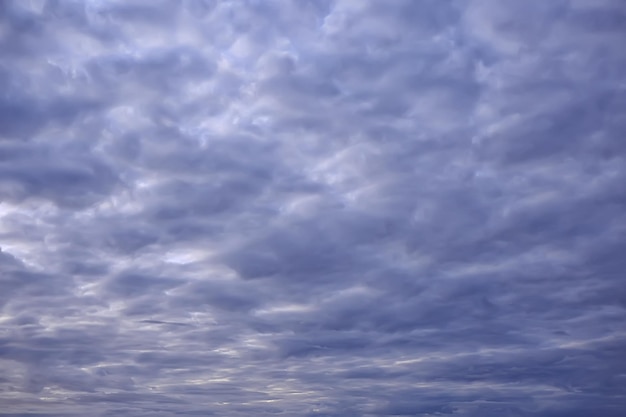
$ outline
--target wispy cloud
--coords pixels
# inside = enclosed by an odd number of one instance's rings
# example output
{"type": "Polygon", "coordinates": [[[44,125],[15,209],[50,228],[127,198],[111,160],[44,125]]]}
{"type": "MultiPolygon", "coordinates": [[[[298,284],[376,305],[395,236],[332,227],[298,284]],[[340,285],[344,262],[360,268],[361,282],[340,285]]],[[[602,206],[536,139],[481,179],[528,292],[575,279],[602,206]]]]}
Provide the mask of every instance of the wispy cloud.
{"type": "Polygon", "coordinates": [[[65,1],[0,2],[0,353],[0,416],[80,415],[144,417],[180,415],[393,416],[623,416],[626,287],[622,284],[626,249],[625,186],[626,80],[624,42],[626,11],[621,1],[347,1],[65,1]]]}

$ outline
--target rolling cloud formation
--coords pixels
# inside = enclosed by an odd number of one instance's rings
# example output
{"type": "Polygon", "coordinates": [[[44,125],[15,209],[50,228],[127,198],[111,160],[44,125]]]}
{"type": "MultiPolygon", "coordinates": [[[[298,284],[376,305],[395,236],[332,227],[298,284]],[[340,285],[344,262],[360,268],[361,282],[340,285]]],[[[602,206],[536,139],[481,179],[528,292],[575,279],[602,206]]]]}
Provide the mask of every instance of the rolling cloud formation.
{"type": "Polygon", "coordinates": [[[622,417],[626,404],[626,140],[626,8],[622,0],[324,1],[67,1],[0,1],[0,415],[128,417],[205,416],[281,416],[622,417]]]}

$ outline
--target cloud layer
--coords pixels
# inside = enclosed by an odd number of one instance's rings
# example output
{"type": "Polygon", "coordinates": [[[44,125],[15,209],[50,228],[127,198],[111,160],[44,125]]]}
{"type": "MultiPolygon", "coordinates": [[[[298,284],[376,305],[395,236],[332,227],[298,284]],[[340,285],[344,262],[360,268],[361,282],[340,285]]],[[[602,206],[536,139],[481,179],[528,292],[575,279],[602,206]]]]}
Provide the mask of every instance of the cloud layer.
{"type": "Polygon", "coordinates": [[[621,0],[441,1],[68,1],[0,1],[0,387],[0,415],[45,416],[386,416],[621,417],[626,403],[626,287],[624,281],[626,242],[626,84],[625,65],[626,9],[621,0]]]}

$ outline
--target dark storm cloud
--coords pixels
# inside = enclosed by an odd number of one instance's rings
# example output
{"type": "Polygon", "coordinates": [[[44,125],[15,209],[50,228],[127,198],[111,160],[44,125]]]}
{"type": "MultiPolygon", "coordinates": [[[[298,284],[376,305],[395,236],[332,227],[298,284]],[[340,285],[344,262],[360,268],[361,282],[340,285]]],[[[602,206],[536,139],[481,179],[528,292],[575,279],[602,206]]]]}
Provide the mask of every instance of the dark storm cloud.
{"type": "Polygon", "coordinates": [[[58,1],[2,2],[0,13],[0,179],[0,415],[169,416],[173,415],[436,416],[619,416],[624,404],[626,291],[622,281],[626,235],[624,145],[626,99],[623,6],[620,1],[417,1],[365,2],[360,1],[238,2],[192,0],[181,2],[58,1]]]}

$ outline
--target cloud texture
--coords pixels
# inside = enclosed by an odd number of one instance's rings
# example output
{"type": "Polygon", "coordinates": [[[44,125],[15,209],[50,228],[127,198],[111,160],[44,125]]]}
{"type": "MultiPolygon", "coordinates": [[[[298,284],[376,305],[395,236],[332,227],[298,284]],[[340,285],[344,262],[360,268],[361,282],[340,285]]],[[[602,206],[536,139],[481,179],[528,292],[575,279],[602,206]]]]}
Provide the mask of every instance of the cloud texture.
{"type": "Polygon", "coordinates": [[[622,417],[626,404],[626,284],[626,71],[626,8],[621,0],[322,1],[32,1],[0,1],[0,415],[128,417],[193,416],[383,416],[622,417]]]}

